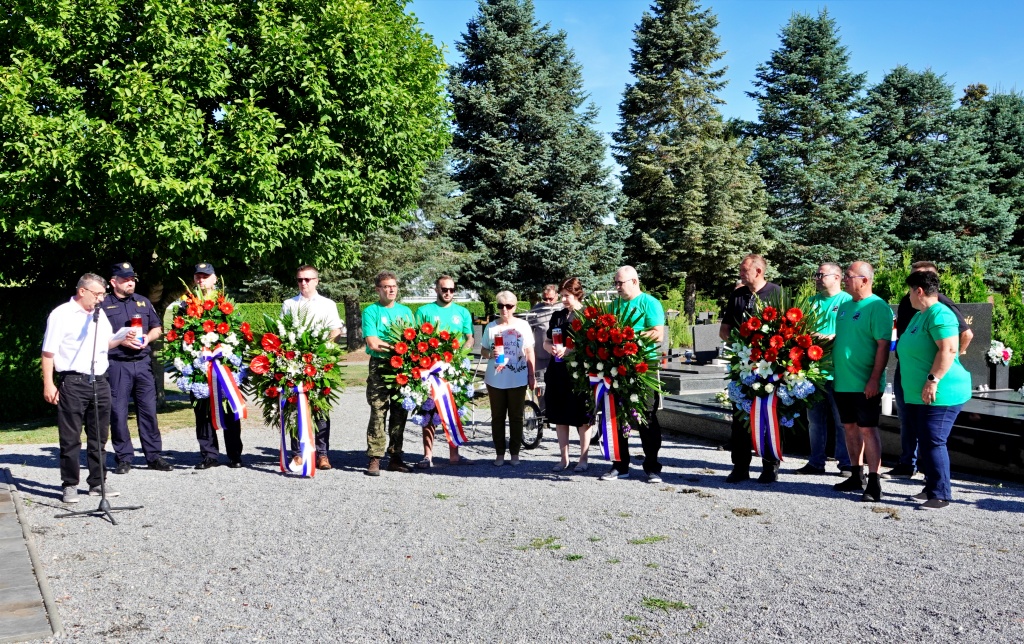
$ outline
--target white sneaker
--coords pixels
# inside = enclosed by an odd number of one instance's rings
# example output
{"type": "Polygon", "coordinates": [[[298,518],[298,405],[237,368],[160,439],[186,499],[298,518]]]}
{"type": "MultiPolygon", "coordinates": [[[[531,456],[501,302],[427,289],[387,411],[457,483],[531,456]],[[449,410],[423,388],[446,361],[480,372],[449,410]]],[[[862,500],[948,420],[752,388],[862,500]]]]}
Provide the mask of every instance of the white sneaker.
{"type": "Polygon", "coordinates": [[[68,486],[63,488],[63,503],[68,504],[79,503],[79,498],[77,488],[74,486],[68,486]]]}
{"type": "Polygon", "coordinates": [[[599,477],[599,480],[603,481],[622,480],[631,478],[629,472],[621,473],[613,467],[603,475],[599,477]]]}
{"type": "Polygon", "coordinates": [[[647,478],[647,482],[653,484],[660,484],[663,482],[662,478],[659,473],[648,473],[647,478]]]}

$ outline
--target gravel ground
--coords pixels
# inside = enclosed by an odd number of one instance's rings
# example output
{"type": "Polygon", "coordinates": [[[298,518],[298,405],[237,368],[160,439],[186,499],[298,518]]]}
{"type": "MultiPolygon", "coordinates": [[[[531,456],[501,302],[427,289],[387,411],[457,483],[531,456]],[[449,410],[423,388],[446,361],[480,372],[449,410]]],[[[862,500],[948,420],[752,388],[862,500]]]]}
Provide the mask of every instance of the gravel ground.
{"type": "MultiPolygon", "coordinates": [[[[253,421],[243,429],[247,469],[192,470],[199,459],[193,431],[183,430],[165,436],[166,457],[179,467],[169,474],[139,469],[110,480],[123,493],[116,504],[144,504],[144,510],[119,514],[117,527],[97,518],[56,520],[61,505],[55,446],[0,446],[0,464],[9,466],[27,503],[36,538],[70,641],[176,641],[474,641],[783,641],[1024,641],[1021,568],[1023,561],[1024,491],[1018,487],[954,480],[955,503],[943,511],[920,511],[903,497],[919,491],[920,482],[887,482],[882,504],[862,504],[830,490],[838,478],[786,475],[769,489],[754,483],[726,487],[729,454],[687,438],[668,438],[663,449],[664,485],[646,484],[637,466],[630,481],[598,482],[605,465],[596,455],[587,474],[552,475],[557,448],[551,435],[517,467],[494,468],[486,429],[464,450],[477,464],[441,468],[448,451],[441,445],[437,467],[426,473],[363,476],[367,406],[361,389],[345,393],[334,417],[333,469],[306,481],[277,472],[277,434],[253,421]]],[[[416,461],[421,451],[417,433],[406,432],[407,460],[416,461]]],[[[784,469],[803,465],[795,458],[784,469]]]]}

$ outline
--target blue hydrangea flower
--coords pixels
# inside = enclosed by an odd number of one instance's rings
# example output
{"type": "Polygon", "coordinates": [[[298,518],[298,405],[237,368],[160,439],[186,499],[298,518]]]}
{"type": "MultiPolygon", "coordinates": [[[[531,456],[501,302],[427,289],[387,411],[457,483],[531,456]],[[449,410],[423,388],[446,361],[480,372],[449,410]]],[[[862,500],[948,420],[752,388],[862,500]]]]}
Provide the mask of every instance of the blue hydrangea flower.
{"type": "Polygon", "coordinates": [[[416,403],[412,398],[407,396],[403,399],[402,404],[403,409],[407,411],[411,411],[416,408],[416,403]]]}
{"type": "Polygon", "coordinates": [[[435,413],[431,419],[431,423],[435,426],[440,426],[441,424],[441,419],[439,415],[440,414],[435,413]]]}
{"type": "Polygon", "coordinates": [[[190,382],[188,378],[183,376],[177,379],[175,383],[178,389],[184,393],[188,393],[190,390],[190,382]]]}
{"type": "Polygon", "coordinates": [[[745,399],[738,403],[740,408],[745,412],[749,414],[751,410],[752,405],[752,401],[745,399]]]}
{"type": "Polygon", "coordinates": [[[793,397],[803,400],[814,393],[816,389],[813,383],[808,380],[797,381],[790,389],[790,392],[793,397]]]}
{"type": "Polygon", "coordinates": [[[784,416],[780,416],[779,419],[781,425],[788,428],[794,426],[794,420],[788,417],[784,416]]]}
{"type": "Polygon", "coordinates": [[[744,385],[751,386],[757,379],[757,374],[751,373],[741,379],[744,385]]]}
{"type": "Polygon", "coordinates": [[[474,389],[472,385],[467,385],[465,389],[467,397],[471,399],[474,397],[475,393],[474,389]]]}
{"type": "Polygon", "coordinates": [[[228,359],[231,364],[236,367],[240,366],[242,362],[241,358],[236,354],[232,354],[228,359]]]}
{"type": "Polygon", "coordinates": [[[190,365],[184,365],[181,371],[182,375],[187,377],[192,375],[194,370],[192,366],[190,365]]]}
{"type": "Polygon", "coordinates": [[[464,407],[463,408],[459,408],[458,413],[459,417],[464,419],[465,418],[469,415],[469,411],[464,407]]]}
{"type": "Polygon", "coordinates": [[[422,409],[425,411],[433,411],[435,408],[435,404],[433,398],[427,398],[422,405],[422,409]]]}
{"type": "Polygon", "coordinates": [[[190,387],[191,394],[197,399],[205,399],[209,398],[209,386],[205,383],[193,383],[190,387]]]}
{"type": "Polygon", "coordinates": [[[776,394],[779,401],[783,406],[788,406],[792,405],[794,401],[786,387],[781,386],[776,389],[776,394]]]}
{"type": "Polygon", "coordinates": [[[727,387],[728,399],[734,403],[738,404],[747,399],[746,398],[740,384],[734,381],[730,381],[727,387]]]}

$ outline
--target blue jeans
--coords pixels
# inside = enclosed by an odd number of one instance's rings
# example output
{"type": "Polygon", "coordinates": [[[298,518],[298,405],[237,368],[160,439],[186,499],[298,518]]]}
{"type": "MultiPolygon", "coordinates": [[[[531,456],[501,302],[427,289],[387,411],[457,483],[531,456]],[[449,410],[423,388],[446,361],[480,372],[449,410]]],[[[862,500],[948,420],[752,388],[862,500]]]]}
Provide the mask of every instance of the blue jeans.
{"type": "Polygon", "coordinates": [[[836,437],[835,455],[841,467],[849,467],[851,464],[845,440],[845,433],[833,395],[833,384],[828,380],[822,390],[826,397],[808,409],[808,423],[810,446],[811,451],[809,464],[822,469],[825,468],[828,421],[830,415],[833,419],[835,427],[836,437]]]}
{"type": "Polygon", "coordinates": [[[906,420],[906,407],[899,366],[897,363],[894,378],[894,398],[900,423],[901,452],[898,463],[899,465],[914,468],[916,464],[918,447],[917,438],[912,430],[908,428],[908,424],[906,420]]]}
{"type": "Polygon", "coordinates": [[[925,476],[925,491],[929,499],[936,498],[947,501],[951,500],[950,465],[947,447],[947,440],[953,425],[963,405],[943,406],[905,404],[906,418],[903,425],[909,427],[920,446],[918,466],[925,476]]]}

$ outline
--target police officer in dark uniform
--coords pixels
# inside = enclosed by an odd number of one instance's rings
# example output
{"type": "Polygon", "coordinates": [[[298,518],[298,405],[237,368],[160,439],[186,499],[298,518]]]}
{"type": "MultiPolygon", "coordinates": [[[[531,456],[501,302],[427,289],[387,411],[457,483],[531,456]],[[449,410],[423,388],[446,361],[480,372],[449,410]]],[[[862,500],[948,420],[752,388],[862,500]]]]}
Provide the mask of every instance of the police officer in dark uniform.
{"type": "Polygon", "coordinates": [[[162,335],[162,321],[149,299],[135,293],[137,276],[131,264],[124,262],[112,265],[111,291],[100,305],[115,331],[123,327],[132,327],[133,318],[142,323],[134,340],[109,350],[109,366],[108,377],[111,390],[111,406],[110,421],[111,439],[116,461],[115,474],[127,474],[131,468],[134,451],[128,426],[128,408],[129,396],[135,399],[139,437],[148,467],[160,471],[169,471],[174,468],[161,457],[162,441],[157,422],[156,405],[156,391],[151,364],[151,343],[162,335]]]}
{"type": "MultiPolygon", "coordinates": [[[[203,460],[194,467],[198,470],[204,470],[219,466],[219,441],[211,420],[210,398],[198,399],[190,395],[196,421],[196,434],[203,460]]],[[[228,468],[244,468],[242,457],[243,444],[241,438],[241,422],[231,413],[224,413],[224,428],[223,428],[225,447],[229,461],[228,468]]],[[[193,279],[194,285],[205,292],[216,289],[217,279],[213,265],[206,261],[195,265],[193,279]]]]}

